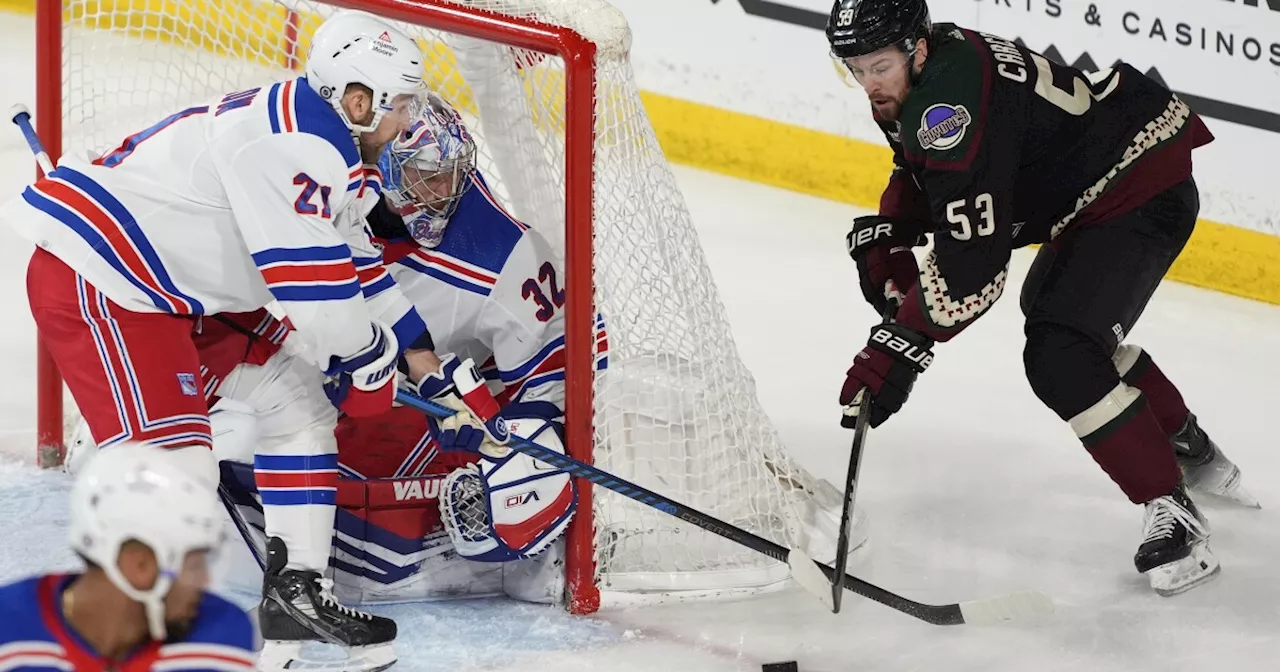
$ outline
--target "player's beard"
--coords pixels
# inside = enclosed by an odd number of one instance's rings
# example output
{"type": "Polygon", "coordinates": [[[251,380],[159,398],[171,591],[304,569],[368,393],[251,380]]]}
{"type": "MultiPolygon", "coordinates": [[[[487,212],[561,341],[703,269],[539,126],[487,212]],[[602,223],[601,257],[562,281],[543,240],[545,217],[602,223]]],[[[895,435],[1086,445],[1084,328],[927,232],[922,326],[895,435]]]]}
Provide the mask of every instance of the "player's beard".
{"type": "Polygon", "coordinates": [[[190,634],[194,618],[166,620],[165,626],[166,634],[166,641],[171,642],[176,642],[183,641],[190,634]]]}
{"type": "Polygon", "coordinates": [[[878,103],[872,100],[872,104],[878,116],[887,121],[898,121],[901,111],[901,101],[886,98],[878,103]]]}

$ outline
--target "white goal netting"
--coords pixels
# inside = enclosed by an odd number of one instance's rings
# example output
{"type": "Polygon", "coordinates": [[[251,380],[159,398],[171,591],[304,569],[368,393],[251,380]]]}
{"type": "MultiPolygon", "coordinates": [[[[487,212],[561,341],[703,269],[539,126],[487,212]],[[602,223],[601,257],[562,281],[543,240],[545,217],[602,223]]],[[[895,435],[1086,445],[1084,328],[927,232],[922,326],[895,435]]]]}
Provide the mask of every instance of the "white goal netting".
{"type": "MultiPolygon", "coordinates": [[[[726,316],[685,205],[644,111],[628,59],[630,33],[622,14],[602,0],[432,0],[423,4],[447,4],[489,10],[571,28],[597,45],[596,65],[593,228],[595,302],[607,330],[607,369],[596,375],[594,386],[594,460],[601,467],[779,543],[804,547],[816,558],[831,560],[840,513],[840,493],[805,472],[788,456],[757,399],[753,379],[739,359],[726,316]]],[[[63,90],[64,151],[104,150],[175,110],[227,93],[300,74],[313,29],[335,9],[322,3],[260,0],[71,0],[64,5],[63,90]]],[[[563,253],[565,224],[565,65],[559,58],[444,31],[406,25],[427,51],[427,83],[463,111],[479,141],[478,168],[515,215],[539,230],[563,253]]],[[[788,578],[786,566],[596,487],[589,496],[595,515],[596,579],[604,593],[665,595],[676,591],[724,593],[773,587],[788,578]]]]}

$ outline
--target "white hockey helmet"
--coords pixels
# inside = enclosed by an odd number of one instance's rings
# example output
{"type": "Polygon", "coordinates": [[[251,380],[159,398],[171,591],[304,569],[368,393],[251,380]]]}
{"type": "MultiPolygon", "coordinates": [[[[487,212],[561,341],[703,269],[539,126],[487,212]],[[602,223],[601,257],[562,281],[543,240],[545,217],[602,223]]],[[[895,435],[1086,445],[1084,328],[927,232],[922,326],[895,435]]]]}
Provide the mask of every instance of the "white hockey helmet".
{"type": "Polygon", "coordinates": [[[444,229],[462,197],[473,183],[471,178],[475,167],[476,145],[459,112],[444,98],[433,92],[427,95],[425,104],[413,117],[407,130],[390,143],[380,160],[384,183],[411,236],[420,244],[429,248],[437,247],[442,240],[444,229]]]}
{"type": "Polygon", "coordinates": [[[310,87],[331,104],[351,130],[356,133],[371,132],[400,95],[418,96],[424,91],[423,76],[423,56],[416,42],[389,22],[366,12],[345,9],[328,18],[317,30],[312,41],[306,68],[307,79],[310,87]],[[340,103],[346,90],[350,84],[361,84],[373,91],[374,119],[367,125],[357,124],[349,118],[340,103]]]}
{"type": "Polygon", "coordinates": [[[103,569],[110,581],[126,595],[144,604],[152,637],[162,642],[166,637],[164,599],[181,571],[185,558],[191,551],[216,549],[223,539],[220,512],[214,492],[170,457],[165,449],[143,444],[126,443],[99,452],[84,464],[71,489],[69,535],[72,549],[103,569]],[[144,544],[154,552],[160,571],[156,581],[148,590],[137,590],[123,575],[117,562],[122,545],[131,540],[144,544]]]}

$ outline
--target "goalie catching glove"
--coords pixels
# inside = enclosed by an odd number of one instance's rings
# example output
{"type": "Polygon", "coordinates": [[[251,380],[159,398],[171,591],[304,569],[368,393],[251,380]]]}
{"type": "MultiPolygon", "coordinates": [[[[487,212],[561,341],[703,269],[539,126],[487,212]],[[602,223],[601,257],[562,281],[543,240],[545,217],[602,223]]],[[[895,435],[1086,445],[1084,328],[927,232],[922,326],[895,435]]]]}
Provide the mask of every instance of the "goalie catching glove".
{"type": "Polygon", "coordinates": [[[473,452],[496,458],[504,457],[510,450],[504,447],[508,439],[507,423],[498,404],[471,359],[460,360],[452,353],[441,358],[440,369],[423,377],[417,381],[406,381],[405,386],[417,396],[434,401],[456,411],[455,415],[444,419],[428,418],[429,431],[442,450],[473,452]]]}
{"type": "MultiPolygon", "coordinates": [[[[576,509],[576,488],[569,474],[520,452],[510,451],[502,458],[483,457],[478,463],[456,470],[445,480],[440,497],[441,518],[458,554],[467,559],[483,562],[504,562],[529,558],[542,552],[564,533],[576,509]]],[[[503,411],[510,419],[510,435],[532,442],[561,454],[565,453],[559,425],[547,418],[558,413],[556,407],[548,402],[512,403],[503,411]]]]}
{"type": "Polygon", "coordinates": [[[915,331],[899,325],[881,324],[873,328],[867,346],[858,353],[844,383],[839,400],[844,409],[841,425],[847,428],[855,428],[862,395],[868,393],[872,394],[870,426],[877,427],[899,410],[905,402],[919,373],[926,371],[933,359],[931,339],[915,331]]]}

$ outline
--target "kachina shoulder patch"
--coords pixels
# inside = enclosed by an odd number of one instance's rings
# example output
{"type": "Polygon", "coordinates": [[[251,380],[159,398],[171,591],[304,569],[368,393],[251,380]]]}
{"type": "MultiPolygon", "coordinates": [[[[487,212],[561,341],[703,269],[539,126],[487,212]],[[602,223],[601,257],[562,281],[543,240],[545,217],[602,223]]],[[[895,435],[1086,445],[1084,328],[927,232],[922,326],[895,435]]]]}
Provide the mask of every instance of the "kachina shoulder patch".
{"type": "Polygon", "coordinates": [[[939,103],[928,107],[922,115],[917,137],[923,149],[948,150],[960,144],[964,137],[968,126],[973,122],[973,117],[964,105],[954,105],[939,103]]]}

